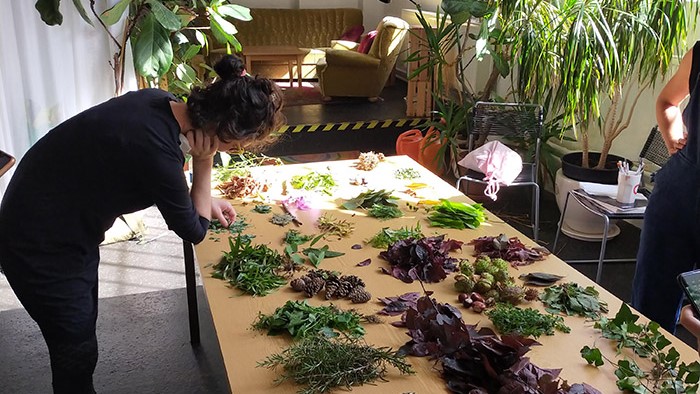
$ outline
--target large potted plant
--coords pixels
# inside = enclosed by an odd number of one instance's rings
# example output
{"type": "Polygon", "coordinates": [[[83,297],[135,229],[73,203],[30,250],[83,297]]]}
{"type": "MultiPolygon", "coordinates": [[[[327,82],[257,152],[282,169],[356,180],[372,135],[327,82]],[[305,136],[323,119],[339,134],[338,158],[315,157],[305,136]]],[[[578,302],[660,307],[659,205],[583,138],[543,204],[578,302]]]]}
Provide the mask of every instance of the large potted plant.
{"type": "MultiPolygon", "coordinates": [[[[116,49],[114,56],[110,64],[114,70],[115,96],[122,93],[124,82],[124,67],[127,45],[131,45],[134,67],[138,75],[144,78],[147,85],[154,87],[158,86],[177,94],[188,94],[193,84],[201,83],[204,74],[195,70],[206,68],[203,56],[208,54],[209,46],[209,36],[229,46],[235,51],[241,51],[241,45],[235,37],[237,30],[231,22],[232,19],[247,21],[251,19],[249,8],[233,4],[226,0],[120,0],[110,8],[102,12],[96,10],[94,1],[90,1],[90,14],[86,11],[79,0],[73,0],[76,10],[86,22],[92,25],[98,24],[110,38],[116,49]],[[115,36],[109,27],[124,19],[121,35],[115,36]]],[[[63,19],[59,10],[60,0],[36,0],[36,7],[43,21],[49,25],[60,25],[63,19]]]]}

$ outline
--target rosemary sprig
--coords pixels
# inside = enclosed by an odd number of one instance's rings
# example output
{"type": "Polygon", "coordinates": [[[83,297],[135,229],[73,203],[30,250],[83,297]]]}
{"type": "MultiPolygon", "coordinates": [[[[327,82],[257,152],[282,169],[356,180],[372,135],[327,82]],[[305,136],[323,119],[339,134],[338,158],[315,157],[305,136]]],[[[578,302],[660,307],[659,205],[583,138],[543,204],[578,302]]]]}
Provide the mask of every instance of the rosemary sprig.
{"type": "Polygon", "coordinates": [[[320,336],[308,338],[294,344],[280,353],[269,356],[265,361],[258,363],[258,366],[275,370],[281,367],[284,371],[274,382],[281,383],[287,380],[292,380],[298,384],[306,386],[298,391],[299,394],[311,394],[326,393],[336,388],[344,388],[348,390],[355,386],[373,382],[378,379],[385,380],[388,366],[393,366],[402,374],[414,374],[410,364],[405,361],[405,357],[387,347],[375,348],[357,339],[341,338],[332,339],[320,336]]]}
{"type": "Polygon", "coordinates": [[[320,230],[327,234],[331,235],[335,235],[341,237],[345,237],[351,234],[354,230],[354,225],[346,220],[337,219],[328,214],[324,214],[318,219],[317,226],[320,230]]]}

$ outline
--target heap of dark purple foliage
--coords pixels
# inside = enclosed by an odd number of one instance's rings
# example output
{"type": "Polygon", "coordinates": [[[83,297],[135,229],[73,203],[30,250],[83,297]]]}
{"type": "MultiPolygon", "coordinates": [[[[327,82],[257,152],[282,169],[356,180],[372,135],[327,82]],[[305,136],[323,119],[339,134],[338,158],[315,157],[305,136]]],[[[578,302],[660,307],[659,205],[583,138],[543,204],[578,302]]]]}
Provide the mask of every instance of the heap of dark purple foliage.
{"type": "Polygon", "coordinates": [[[461,249],[463,242],[451,239],[444,240],[445,235],[417,239],[411,238],[398,241],[389,246],[387,250],[380,253],[380,257],[389,262],[392,266],[390,270],[382,267],[383,272],[410,284],[415,280],[421,280],[425,282],[438,282],[446,278],[447,274],[458,270],[459,260],[448,255],[450,251],[461,249]]]}
{"type": "Polygon", "coordinates": [[[535,261],[543,260],[550,252],[544,248],[539,247],[531,248],[526,247],[517,237],[508,238],[504,233],[496,237],[492,236],[485,236],[474,239],[468,243],[474,246],[474,256],[485,255],[494,258],[501,258],[509,262],[514,266],[525,265],[531,264],[535,261]]]}
{"type": "Polygon", "coordinates": [[[544,369],[532,364],[528,357],[523,357],[533,345],[540,345],[534,340],[520,336],[506,335],[499,338],[492,330],[485,328],[477,330],[475,325],[466,325],[461,318],[461,312],[449,304],[440,304],[426,295],[417,300],[416,307],[407,310],[404,321],[412,339],[399,350],[404,353],[419,356],[428,356],[438,359],[442,365],[442,374],[450,390],[455,393],[474,394],[505,393],[512,394],[538,393],[549,394],[601,394],[597,390],[586,384],[575,384],[571,386],[559,380],[560,369],[544,369]]]}

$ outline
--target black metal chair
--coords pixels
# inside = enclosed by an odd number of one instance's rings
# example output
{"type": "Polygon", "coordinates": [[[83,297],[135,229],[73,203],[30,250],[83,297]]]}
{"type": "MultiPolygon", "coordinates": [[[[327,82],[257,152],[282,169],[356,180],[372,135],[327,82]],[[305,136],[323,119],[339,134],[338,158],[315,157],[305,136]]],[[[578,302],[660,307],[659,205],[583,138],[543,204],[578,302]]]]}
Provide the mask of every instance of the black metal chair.
{"type": "MultiPolygon", "coordinates": [[[[571,190],[567,195],[564,206],[562,210],[556,233],[554,242],[551,250],[555,252],[564,219],[570,199],[574,199],[578,203],[585,209],[595,215],[601,217],[604,221],[604,225],[599,256],[598,260],[570,260],[566,262],[570,264],[587,263],[598,263],[595,281],[599,284],[602,277],[603,262],[635,262],[637,259],[605,259],[605,254],[608,235],[611,220],[630,220],[635,219],[640,220],[644,220],[644,212],[635,211],[631,212],[612,212],[603,208],[600,204],[596,203],[595,196],[590,196],[578,190],[571,190]]],[[[651,172],[651,183],[653,183],[655,172],[665,164],[670,157],[662,136],[656,125],[651,130],[639,155],[641,162],[650,163],[658,167],[651,172]]],[[[651,191],[643,184],[638,188],[638,193],[642,193],[647,198],[651,191]]]]}
{"type": "MultiPolygon", "coordinates": [[[[539,206],[540,192],[538,182],[541,136],[543,121],[543,107],[535,104],[509,103],[477,102],[473,109],[473,126],[469,135],[468,148],[470,150],[482,145],[489,140],[497,139],[519,153],[523,159],[523,170],[514,181],[506,187],[528,186],[533,187],[530,219],[532,223],[534,240],[538,241],[539,219],[539,206]]],[[[484,174],[473,170],[467,170],[467,174],[456,180],[456,188],[460,190],[460,184],[466,181],[466,191],[468,192],[469,183],[488,184],[484,179],[484,174]]]]}

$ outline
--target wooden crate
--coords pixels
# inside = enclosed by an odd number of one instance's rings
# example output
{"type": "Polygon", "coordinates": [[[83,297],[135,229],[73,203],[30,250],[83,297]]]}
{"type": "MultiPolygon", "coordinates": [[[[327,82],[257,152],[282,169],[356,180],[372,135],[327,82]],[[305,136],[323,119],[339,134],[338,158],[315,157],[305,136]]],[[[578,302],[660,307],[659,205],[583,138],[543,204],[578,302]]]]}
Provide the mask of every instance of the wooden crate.
{"type": "MultiPolygon", "coordinates": [[[[432,82],[427,68],[415,77],[407,81],[407,117],[428,117],[432,109],[432,82]]],[[[409,32],[408,41],[408,53],[411,54],[418,51],[422,57],[429,54],[426,42],[426,35],[422,26],[412,26],[409,32]]],[[[407,63],[407,75],[409,75],[422,64],[425,60],[418,62],[411,62],[407,63]]]]}

